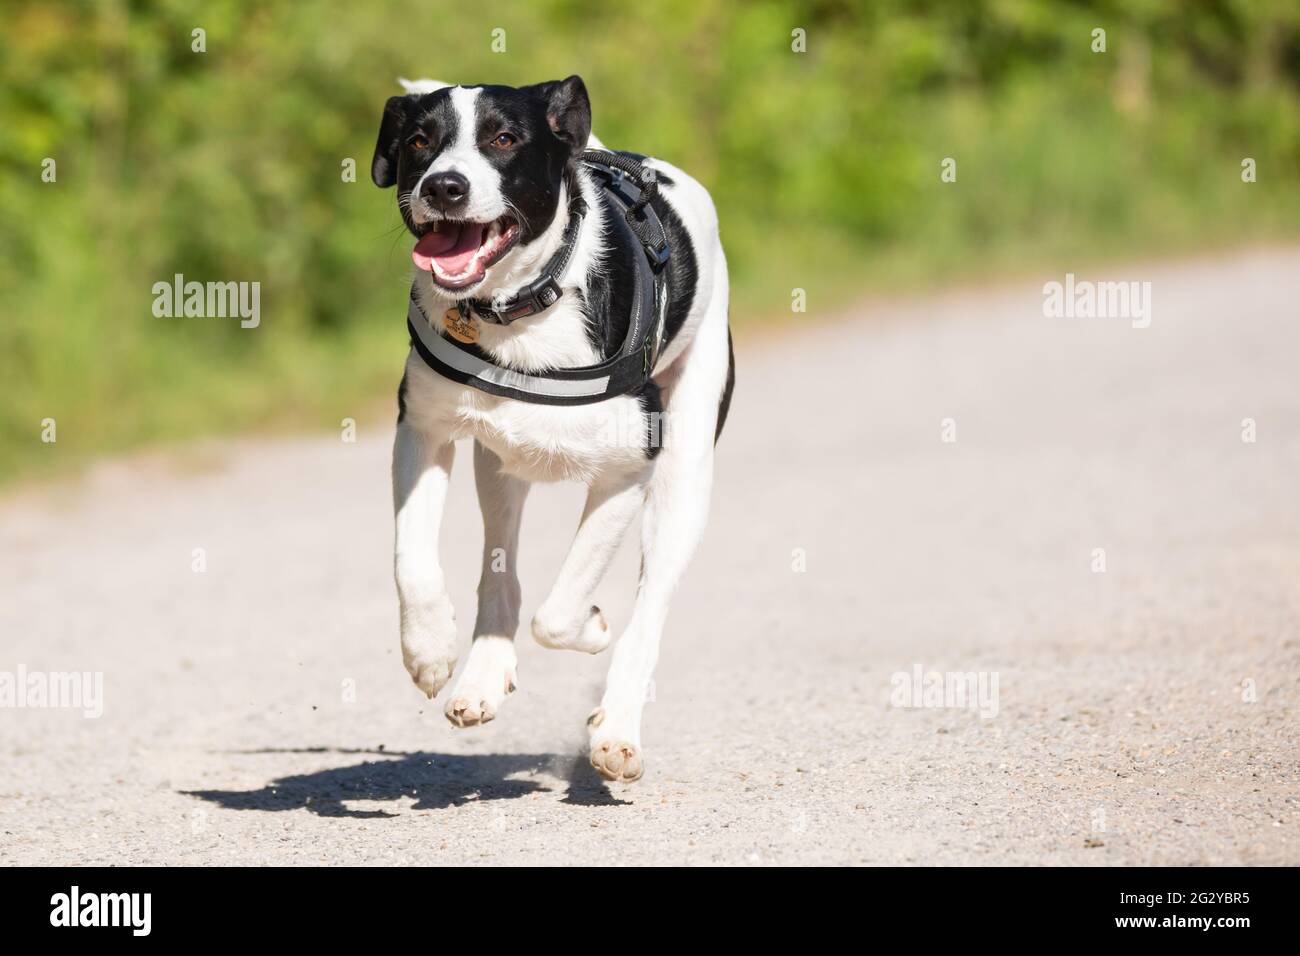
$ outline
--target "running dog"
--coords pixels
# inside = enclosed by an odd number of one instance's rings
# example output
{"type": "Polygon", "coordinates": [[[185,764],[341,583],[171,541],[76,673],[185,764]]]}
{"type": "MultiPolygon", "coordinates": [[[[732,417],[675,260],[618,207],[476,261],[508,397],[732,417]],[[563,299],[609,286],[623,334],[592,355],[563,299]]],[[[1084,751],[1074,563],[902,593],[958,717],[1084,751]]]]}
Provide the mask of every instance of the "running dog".
{"type": "Polygon", "coordinates": [[[655,318],[636,313],[642,245],[584,157],[602,145],[591,134],[591,107],[583,80],[575,77],[520,88],[402,81],[407,93],[387,100],[371,167],[378,187],[395,187],[400,215],[413,236],[412,345],[402,381],[392,469],[395,510],[395,565],[404,664],[416,685],[431,699],[451,680],[458,660],[456,624],[439,556],[438,539],[457,439],[472,438],[475,478],[485,531],[478,607],[469,654],[446,699],[445,714],[457,728],[490,722],[517,684],[514,640],[522,607],[516,561],[521,515],[530,482],[577,480],[589,489],[581,522],[553,586],[531,620],[532,635],[544,647],[598,654],[612,641],[609,623],[591,598],[631,522],[641,514],[641,572],[632,614],[613,652],[603,697],[587,719],[591,764],[607,779],[631,783],[644,774],[641,721],[671,597],[707,524],[715,445],[730,406],[735,371],[728,325],[728,276],[715,207],[702,185],[669,163],[626,153],[612,155],[647,169],[656,186],[650,203],[667,244],[666,260],[656,264],[658,324],[646,338],[646,375],[634,388],[599,400],[568,404],[537,403],[518,392],[486,392],[475,375],[508,384],[557,382],[567,370],[608,360],[629,337],[630,324],[655,318]],[[519,301],[529,289],[523,317],[503,315],[483,303],[519,301]],[[428,344],[460,369],[456,379],[430,365],[428,344]],[[563,270],[539,293],[538,280],[559,258],[563,270]]]}

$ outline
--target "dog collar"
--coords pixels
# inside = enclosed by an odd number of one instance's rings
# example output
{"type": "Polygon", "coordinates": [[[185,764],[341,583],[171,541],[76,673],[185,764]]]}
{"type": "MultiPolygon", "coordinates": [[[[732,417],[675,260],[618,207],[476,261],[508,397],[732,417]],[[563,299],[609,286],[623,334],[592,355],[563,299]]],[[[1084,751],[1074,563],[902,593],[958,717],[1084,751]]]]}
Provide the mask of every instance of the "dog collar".
{"type": "MultiPolygon", "coordinates": [[[[634,255],[635,287],[625,340],[615,354],[601,362],[587,366],[526,373],[498,365],[478,346],[451,338],[437,331],[419,303],[417,288],[412,285],[407,317],[412,347],[428,366],[446,378],[494,395],[539,404],[564,405],[592,404],[636,390],[651,377],[662,343],[667,303],[664,265],[669,261],[670,250],[663,227],[650,204],[658,189],[651,170],[630,157],[588,149],[580,159],[600,177],[603,190],[624,213],[610,224],[641,247],[642,254],[634,255]]],[[[485,317],[494,316],[501,325],[545,310],[563,295],[557,279],[570,260],[584,210],[572,210],[563,243],[547,264],[541,276],[505,302],[498,301],[495,306],[475,300],[461,300],[456,306],[462,319],[468,319],[471,311],[485,317]]]]}

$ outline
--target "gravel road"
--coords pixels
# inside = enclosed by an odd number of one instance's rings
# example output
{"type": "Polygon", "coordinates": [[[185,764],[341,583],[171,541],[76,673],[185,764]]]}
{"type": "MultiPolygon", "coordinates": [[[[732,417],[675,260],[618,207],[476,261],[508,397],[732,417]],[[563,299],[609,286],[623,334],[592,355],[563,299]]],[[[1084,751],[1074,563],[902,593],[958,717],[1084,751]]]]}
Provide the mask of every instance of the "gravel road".
{"type": "MultiPolygon", "coordinates": [[[[875,301],[834,317],[812,307],[775,334],[741,336],[733,413],[721,441],[711,527],[674,604],[645,731],[647,776],[633,787],[604,786],[586,764],[584,718],[597,700],[607,659],[543,650],[521,631],[519,689],[490,726],[458,731],[412,686],[401,664],[390,561],[389,418],[364,418],[355,444],[335,436],[237,441],[104,463],[79,480],[9,491],[0,502],[0,672],[102,671],[102,717],[67,708],[0,708],[0,863],[73,864],[560,864],[1300,864],[1300,250],[1271,250],[1178,264],[1135,265],[1079,278],[1151,281],[1153,320],[1044,318],[1043,277],[921,298],[875,301]],[[974,708],[909,692],[916,673],[976,676],[986,694],[974,708]]],[[[581,509],[579,488],[536,487],[525,512],[521,566],[526,621],[550,585],[581,509]]],[[[458,456],[442,549],[463,632],[472,621],[481,534],[468,453],[458,456]]],[[[637,563],[630,541],[596,599],[617,629],[628,613],[637,563]]]]}

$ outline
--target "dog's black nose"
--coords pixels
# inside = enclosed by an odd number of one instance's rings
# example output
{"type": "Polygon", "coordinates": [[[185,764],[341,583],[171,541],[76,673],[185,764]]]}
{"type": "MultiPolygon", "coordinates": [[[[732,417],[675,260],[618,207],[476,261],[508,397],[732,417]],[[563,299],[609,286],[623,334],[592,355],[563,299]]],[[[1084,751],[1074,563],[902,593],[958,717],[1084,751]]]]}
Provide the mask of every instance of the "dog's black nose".
{"type": "Polygon", "coordinates": [[[453,171],[446,171],[432,174],[425,178],[421,188],[422,197],[427,199],[437,208],[444,211],[449,210],[465,202],[469,192],[470,184],[467,178],[461,174],[453,171]]]}

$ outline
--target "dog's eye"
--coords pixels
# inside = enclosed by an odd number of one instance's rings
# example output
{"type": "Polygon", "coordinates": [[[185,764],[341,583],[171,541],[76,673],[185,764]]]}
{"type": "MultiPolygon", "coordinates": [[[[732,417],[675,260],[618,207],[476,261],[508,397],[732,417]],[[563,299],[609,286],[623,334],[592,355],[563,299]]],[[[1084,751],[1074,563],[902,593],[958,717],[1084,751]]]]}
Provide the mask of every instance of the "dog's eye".
{"type": "Polygon", "coordinates": [[[507,149],[513,146],[517,143],[516,137],[509,133],[503,132],[491,141],[491,145],[498,149],[507,149]]]}
{"type": "Polygon", "coordinates": [[[428,138],[421,134],[415,134],[407,140],[407,144],[411,149],[418,150],[426,149],[429,145],[428,138]]]}

